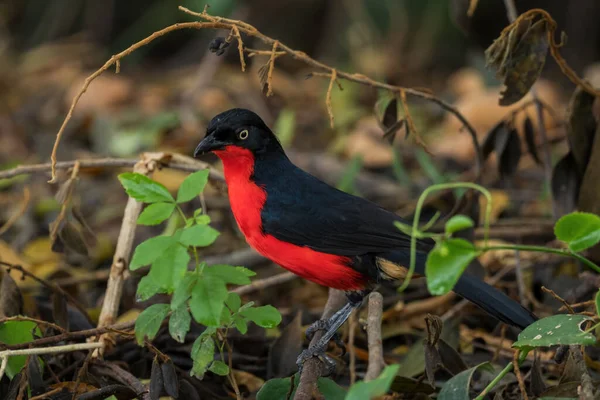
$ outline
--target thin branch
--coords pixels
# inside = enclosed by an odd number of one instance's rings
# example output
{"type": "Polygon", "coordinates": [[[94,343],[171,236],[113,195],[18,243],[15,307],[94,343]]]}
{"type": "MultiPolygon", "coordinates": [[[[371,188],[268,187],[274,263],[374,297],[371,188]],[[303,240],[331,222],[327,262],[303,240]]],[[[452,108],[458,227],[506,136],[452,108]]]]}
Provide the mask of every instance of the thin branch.
{"type": "Polygon", "coordinates": [[[383,307],[383,298],[381,294],[377,292],[374,292],[369,295],[367,325],[368,347],[368,364],[367,371],[365,375],[365,381],[373,380],[379,376],[385,365],[384,360],[382,341],[381,330],[383,307]]]}
{"type": "Polygon", "coordinates": [[[522,397],[523,400],[529,400],[524,380],[520,370],[519,359],[520,352],[517,350],[514,354],[512,362],[513,364],[513,369],[517,378],[522,397]]]}
{"type": "Polygon", "coordinates": [[[268,89],[266,94],[267,98],[273,94],[273,90],[272,83],[274,67],[276,56],[277,51],[277,47],[279,43],[279,41],[275,40],[272,47],[270,58],[268,64],[269,66],[267,76],[267,85],[268,89]]]}
{"type": "Polygon", "coordinates": [[[34,348],[15,350],[8,350],[0,351],[0,359],[2,359],[2,363],[0,366],[0,378],[1,380],[6,369],[6,365],[10,356],[29,355],[35,355],[50,354],[70,352],[75,351],[97,349],[103,345],[100,343],[80,343],[74,344],[50,347],[34,348]]]}
{"type": "Polygon", "coordinates": [[[290,272],[285,272],[270,277],[257,280],[248,285],[243,286],[236,288],[231,291],[240,295],[244,295],[252,292],[260,290],[283,283],[296,279],[298,276],[290,272]]]}
{"type": "Polygon", "coordinates": [[[326,106],[330,121],[330,126],[333,130],[334,126],[334,116],[332,106],[332,95],[333,85],[335,81],[336,83],[337,74],[337,70],[333,69],[330,75],[330,79],[327,92],[326,95],[326,106]]]}
{"type": "Polygon", "coordinates": [[[2,348],[12,350],[25,349],[31,347],[38,347],[45,346],[65,341],[71,341],[96,336],[108,332],[117,332],[134,328],[135,321],[130,321],[109,326],[96,328],[85,330],[65,333],[48,337],[38,339],[28,342],[12,345],[2,345],[2,348]]]}
{"type": "Polygon", "coordinates": [[[186,23],[178,23],[155,32],[144,39],[132,45],[123,51],[111,57],[102,67],[86,78],[80,90],[74,98],[67,114],[57,134],[51,155],[51,178],[50,183],[55,183],[57,178],[56,175],[56,168],[57,160],[56,156],[59,144],[67,124],[72,117],[75,108],[81,97],[86,91],[91,83],[99,76],[123,58],[140,48],[148,44],[154,40],[168,33],[179,30],[186,29],[202,29],[206,28],[217,29],[227,29],[232,27],[230,25],[219,23],[188,22],[186,23]]]}
{"type": "Polygon", "coordinates": [[[5,322],[14,321],[24,321],[36,323],[38,325],[45,326],[54,329],[59,332],[66,333],[67,331],[63,328],[53,323],[29,317],[23,316],[13,316],[11,317],[0,318],[0,325],[5,322]]]}
{"type": "MultiPolygon", "coordinates": [[[[122,294],[122,291],[126,273],[132,250],[137,224],[137,220],[142,209],[143,204],[130,196],[126,205],[119,235],[111,267],[104,299],[98,322],[99,327],[105,326],[113,324],[117,316],[122,294]]],[[[156,168],[157,160],[153,158],[144,157],[134,166],[133,171],[140,174],[148,175],[156,168]]],[[[103,334],[100,338],[100,343],[103,344],[102,348],[94,353],[94,357],[102,356],[105,346],[110,340],[109,334],[103,334]]]]}
{"type": "MultiPolygon", "coordinates": [[[[314,357],[305,361],[294,400],[312,400],[317,380],[323,373],[323,364],[318,358],[314,357]]],[[[336,311],[340,309],[347,300],[344,292],[330,288],[329,292],[329,296],[322,315],[321,318],[324,319],[331,317],[336,311]]],[[[321,337],[323,332],[321,331],[317,331],[311,341],[310,345],[315,345],[321,337]]]]}
{"type": "MultiPolygon", "coordinates": [[[[78,161],[81,169],[92,168],[131,168],[140,160],[138,159],[101,158],[103,159],[92,159],[56,162],[55,170],[73,168],[78,161]]],[[[172,162],[166,157],[183,160],[186,156],[174,153],[165,153],[165,159],[161,161],[160,166],[188,172],[194,172],[203,169],[208,168],[209,164],[193,159],[194,163],[188,162],[172,162]]],[[[43,163],[45,164],[26,165],[22,165],[11,169],[0,171],[0,179],[8,179],[20,175],[50,172],[52,169],[52,163],[43,163]]],[[[217,181],[224,181],[224,177],[220,172],[210,169],[210,178],[217,181]]]]}

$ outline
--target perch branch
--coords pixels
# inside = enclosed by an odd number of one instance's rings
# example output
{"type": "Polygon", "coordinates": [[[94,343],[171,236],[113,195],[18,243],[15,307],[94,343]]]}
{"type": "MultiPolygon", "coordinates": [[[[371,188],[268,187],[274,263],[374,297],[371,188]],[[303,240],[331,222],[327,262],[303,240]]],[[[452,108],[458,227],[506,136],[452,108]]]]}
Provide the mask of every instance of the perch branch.
{"type": "Polygon", "coordinates": [[[368,365],[365,377],[365,381],[373,380],[379,376],[385,365],[384,360],[382,343],[381,328],[383,308],[383,298],[381,294],[377,292],[374,292],[369,295],[368,308],[367,328],[368,342],[368,365]]]}
{"type": "MultiPolygon", "coordinates": [[[[323,364],[318,358],[314,357],[305,361],[297,390],[295,395],[294,400],[313,400],[313,392],[315,391],[317,379],[323,374],[323,364]]],[[[331,317],[336,311],[340,309],[347,300],[344,292],[333,289],[329,289],[329,296],[321,318],[324,319],[331,317]]],[[[321,337],[323,332],[321,331],[317,331],[311,341],[310,345],[315,345],[321,337]]]]}

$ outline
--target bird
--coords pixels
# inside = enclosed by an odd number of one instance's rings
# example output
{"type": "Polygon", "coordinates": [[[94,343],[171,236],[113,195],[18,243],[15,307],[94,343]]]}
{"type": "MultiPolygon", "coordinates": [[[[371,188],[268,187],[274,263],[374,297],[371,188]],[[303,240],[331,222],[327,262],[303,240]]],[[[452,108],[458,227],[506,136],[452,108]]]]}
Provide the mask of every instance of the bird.
{"type": "MultiPolygon", "coordinates": [[[[408,222],[396,214],[366,199],[338,190],[293,164],[286,154],[278,138],[257,114],[247,109],[234,108],[216,115],[209,123],[205,135],[194,151],[195,158],[212,151],[222,162],[232,213],[248,244],[263,256],[300,277],[318,284],[343,291],[348,302],[330,318],[317,321],[307,329],[306,336],[310,339],[318,329],[325,331],[319,340],[299,355],[297,361],[300,370],[307,359],[317,356],[324,361],[328,369],[335,368],[335,363],[325,353],[330,341],[337,338],[336,332],[369,293],[381,285],[390,284],[405,279],[410,261],[410,236],[397,229],[393,221],[408,222]]],[[[533,313],[505,294],[472,275],[464,272],[452,290],[504,323],[523,329],[538,319],[533,313]]],[[[427,255],[434,247],[433,241],[418,239],[417,244],[415,276],[423,276],[427,255]]]]}

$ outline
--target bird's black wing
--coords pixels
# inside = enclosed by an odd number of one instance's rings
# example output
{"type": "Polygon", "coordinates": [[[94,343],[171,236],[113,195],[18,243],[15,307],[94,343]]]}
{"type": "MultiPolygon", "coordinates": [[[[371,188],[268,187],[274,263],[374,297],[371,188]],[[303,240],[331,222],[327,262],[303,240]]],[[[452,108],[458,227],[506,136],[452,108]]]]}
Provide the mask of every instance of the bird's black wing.
{"type": "MultiPolygon", "coordinates": [[[[372,252],[382,252],[394,249],[410,248],[410,237],[403,233],[394,225],[394,221],[409,222],[369,201],[338,190],[297,168],[286,171],[285,178],[270,176],[265,186],[267,190],[267,199],[261,214],[264,232],[273,236],[280,240],[302,246],[306,246],[320,252],[346,256],[354,256],[372,252]]],[[[430,242],[419,241],[418,250],[427,251],[433,246],[430,242]]]]}

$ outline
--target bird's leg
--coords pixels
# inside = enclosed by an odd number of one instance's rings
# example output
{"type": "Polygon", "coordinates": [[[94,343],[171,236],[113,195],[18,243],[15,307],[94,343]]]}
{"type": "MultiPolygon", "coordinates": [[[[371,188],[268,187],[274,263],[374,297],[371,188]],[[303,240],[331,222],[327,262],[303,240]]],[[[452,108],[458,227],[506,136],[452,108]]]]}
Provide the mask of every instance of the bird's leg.
{"type": "Polygon", "coordinates": [[[327,320],[320,320],[316,322],[308,328],[306,333],[307,337],[312,338],[317,330],[325,330],[323,336],[318,340],[316,344],[311,346],[302,352],[297,359],[297,364],[301,372],[304,361],[315,356],[322,360],[326,365],[328,375],[335,369],[335,362],[325,354],[327,348],[330,340],[336,336],[337,330],[346,322],[352,311],[360,305],[360,302],[349,302],[327,320]]]}

